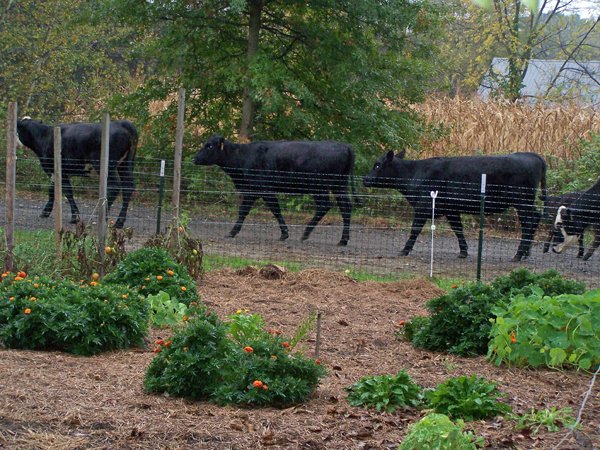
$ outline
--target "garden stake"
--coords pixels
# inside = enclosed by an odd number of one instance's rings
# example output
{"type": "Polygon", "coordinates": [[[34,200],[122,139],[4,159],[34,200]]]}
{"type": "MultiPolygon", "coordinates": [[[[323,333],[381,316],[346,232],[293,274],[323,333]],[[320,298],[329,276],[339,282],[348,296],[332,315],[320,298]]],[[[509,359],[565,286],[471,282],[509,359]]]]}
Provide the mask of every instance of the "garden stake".
{"type": "Polygon", "coordinates": [[[481,280],[482,252],[483,248],[483,237],[484,215],[485,200],[486,182],[486,174],[481,174],[481,195],[480,212],[479,235],[478,253],[477,260],[477,273],[476,278],[479,283],[481,280]]]}
{"type": "Polygon", "coordinates": [[[159,202],[158,207],[157,216],[156,235],[160,234],[160,228],[161,218],[162,206],[164,194],[164,182],[165,164],[165,160],[161,160],[160,170],[159,195],[159,202]]]}
{"type": "Polygon", "coordinates": [[[436,228],[435,225],[435,201],[438,195],[438,191],[430,191],[430,195],[432,199],[432,207],[431,230],[431,245],[430,268],[430,278],[433,277],[433,265],[434,243],[434,232],[436,228]]]}
{"type": "Polygon", "coordinates": [[[318,310],[317,314],[316,333],[315,354],[315,358],[319,358],[320,351],[321,337],[321,324],[322,312],[318,310]]]}

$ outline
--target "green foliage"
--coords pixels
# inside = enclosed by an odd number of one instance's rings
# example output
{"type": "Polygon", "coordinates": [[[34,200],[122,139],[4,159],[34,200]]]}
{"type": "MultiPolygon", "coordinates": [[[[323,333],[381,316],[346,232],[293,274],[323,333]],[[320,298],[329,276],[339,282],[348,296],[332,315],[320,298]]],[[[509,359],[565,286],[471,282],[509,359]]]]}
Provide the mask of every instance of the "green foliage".
{"type": "Polygon", "coordinates": [[[575,153],[578,156],[571,158],[560,158],[547,155],[549,166],[553,169],[548,171],[548,185],[553,187],[558,191],[562,193],[577,191],[584,191],[590,188],[598,178],[600,171],[600,153],[598,150],[600,147],[600,133],[590,133],[590,139],[585,139],[580,142],[579,147],[575,153]]]}
{"type": "MultiPolygon", "coordinates": [[[[30,275],[45,275],[51,277],[61,275],[60,264],[57,260],[57,256],[54,236],[53,231],[42,231],[24,232],[15,230],[15,246],[13,250],[13,256],[14,266],[21,268],[30,275]]],[[[3,243],[0,247],[0,259],[4,261],[6,253],[4,230],[0,227],[0,238],[3,243]]]]}
{"type": "Polygon", "coordinates": [[[521,295],[513,299],[509,305],[495,309],[490,336],[488,358],[498,365],[505,363],[510,365],[525,366],[572,367],[587,370],[600,364],[600,289],[577,295],[545,296],[541,289],[537,289],[529,296],[521,295]]]}
{"type": "Polygon", "coordinates": [[[59,281],[46,277],[22,278],[11,274],[6,274],[0,284],[2,295],[0,299],[0,343],[6,347],[13,348],[44,350],[58,350],[83,355],[89,355],[109,350],[141,345],[146,334],[148,323],[148,307],[142,296],[123,285],[105,285],[101,283],[79,284],[68,281],[59,281]]]}
{"type": "Polygon", "coordinates": [[[517,429],[530,429],[535,435],[545,427],[548,432],[555,432],[559,431],[564,427],[571,428],[575,425],[576,421],[572,414],[572,408],[568,407],[558,409],[554,406],[549,409],[542,409],[538,410],[533,408],[527,413],[523,415],[512,417],[517,420],[517,429]]]}
{"type": "Polygon", "coordinates": [[[503,395],[497,388],[496,384],[475,375],[469,377],[463,376],[453,377],[440,384],[433,391],[427,391],[425,395],[430,407],[436,412],[445,414],[452,418],[459,418],[468,421],[484,419],[504,414],[512,410],[510,406],[496,400],[503,395]]]}
{"type": "Polygon", "coordinates": [[[189,305],[192,301],[199,302],[195,283],[184,267],[173,260],[165,249],[153,247],[151,248],[142,248],[130,253],[117,265],[115,270],[106,276],[103,281],[107,283],[127,284],[144,296],[155,295],[162,291],[168,294],[172,301],[189,305]]]}
{"type": "Polygon", "coordinates": [[[420,404],[422,399],[422,390],[420,386],[413,382],[404,369],[395,375],[384,375],[363,377],[357,382],[345,389],[349,393],[347,399],[352,406],[361,406],[369,408],[374,408],[378,411],[393,412],[397,409],[403,407],[414,407],[420,404]]]}
{"type": "Polygon", "coordinates": [[[426,304],[431,316],[414,318],[406,324],[400,335],[407,338],[416,346],[435,351],[444,351],[465,356],[481,355],[487,353],[490,330],[495,308],[507,305],[515,295],[528,294],[537,289],[556,295],[564,293],[581,293],[584,289],[584,283],[564,279],[557,271],[550,270],[541,274],[535,274],[524,268],[519,268],[505,276],[499,277],[490,284],[470,283],[457,287],[446,294],[431,300],[426,304]]]}
{"type": "MultiPolygon", "coordinates": [[[[173,103],[163,110],[149,115],[147,106],[152,100],[168,100],[181,84],[195,93],[187,99],[190,129],[203,129],[206,134],[218,131],[233,139],[240,125],[244,90],[254,105],[252,139],[337,139],[352,143],[358,150],[357,167],[367,168],[383,148],[398,148],[418,144],[420,135],[428,129],[422,119],[408,105],[420,101],[429,75],[434,47],[425,37],[439,30],[440,13],[437,6],[431,2],[396,0],[384,3],[367,0],[341,3],[329,0],[310,5],[303,2],[264,2],[261,15],[262,26],[256,53],[252,58],[247,58],[249,17],[251,8],[223,8],[220,1],[209,0],[200,7],[181,0],[148,2],[105,0],[101,3],[103,13],[112,20],[139,27],[148,38],[142,48],[145,59],[158,62],[156,76],[152,77],[133,95],[114,97],[113,108],[132,117],[142,126],[154,130],[144,153],[156,157],[166,155],[172,145],[172,130],[177,107],[173,103]],[[202,28],[202,33],[190,32],[202,28]]],[[[184,139],[196,147],[205,136],[191,133],[184,139]]]]}
{"type": "Polygon", "coordinates": [[[397,450],[414,450],[418,449],[437,450],[475,450],[479,447],[483,447],[484,443],[483,438],[474,436],[472,432],[463,432],[464,424],[460,421],[456,424],[451,421],[446,415],[442,414],[431,413],[426,416],[416,423],[410,426],[406,437],[397,450]]]}
{"type": "Polygon", "coordinates": [[[148,295],[147,299],[150,307],[150,319],[152,326],[157,328],[174,327],[179,325],[183,322],[188,319],[190,315],[197,313],[196,308],[201,307],[197,302],[192,301],[189,306],[185,304],[172,299],[166,292],[161,291],[154,295],[148,295]]]}
{"type": "Polygon", "coordinates": [[[173,336],[170,344],[157,347],[157,355],[151,363],[145,375],[144,386],[148,392],[159,393],[165,392],[172,395],[211,401],[220,404],[264,405],[283,406],[305,402],[326,372],[319,362],[306,358],[299,353],[290,351],[289,340],[279,334],[271,334],[264,330],[262,318],[257,315],[240,312],[231,317],[229,323],[222,322],[213,312],[193,316],[173,336]]]}

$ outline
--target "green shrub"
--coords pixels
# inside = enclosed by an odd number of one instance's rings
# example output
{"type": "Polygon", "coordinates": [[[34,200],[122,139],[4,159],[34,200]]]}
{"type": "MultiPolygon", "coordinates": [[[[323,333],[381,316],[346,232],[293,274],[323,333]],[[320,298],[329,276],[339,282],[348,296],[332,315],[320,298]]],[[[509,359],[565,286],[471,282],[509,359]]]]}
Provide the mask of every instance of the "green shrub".
{"type": "Polygon", "coordinates": [[[195,283],[184,267],[174,262],[165,249],[157,248],[143,248],[130,253],[117,265],[115,270],[106,276],[102,282],[107,283],[127,284],[144,296],[155,295],[162,291],[168,294],[170,298],[187,306],[194,301],[199,301],[195,283]]]}
{"type": "Polygon", "coordinates": [[[488,358],[498,365],[502,363],[524,366],[574,367],[587,370],[600,364],[600,289],[580,295],[563,295],[551,297],[544,296],[542,289],[536,289],[530,296],[521,295],[513,299],[509,306],[495,309],[488,354],[488,358]]]}
{"type": "Polygon", "coordinates": [[[188,305],[172,299],[167,293],[161,291],[157,294],[146,297],[150,307],[150,321],[152,326],[158,328],[174,327],[180,325],[188,319],[192,315],[198,313],[199,309],[204,307],[197,302],[193,301],[188,305]]]}
{"type": "Polygon", "coordinates": [[[419,405],[422,399],[422,390],[420,386],[413,382],[404,369],[395,375],[388,375],[370,376],[364,377],[349,387],[345,388],[349,393],[347,399],[352,406],[361,406],[374,408],[378,411],[393,412],[397,409],[403,407],[413,407],[419,405]]]}
{"type": "Polygon", "coordinates": [[[433,390],[427,391],[425,395],[429,405],[435,412],[445,414],[454,419],[459,418],[467,421],[485,419],[510,412],[510,406],[496,400],[503,395],[497,388],[496,384],[488,381],[484,378],[473,375],[469,377],[463,376],[453,377],[440,384],[433,390]]]}
{"type": "Polygon", "coordinates": [[[513,416],[513,418],[517,420],[517,429],[529,429],[535,434],[542,430],[544,426],[548,432],[555,432],[559,431],[564,427],[571,428],[576,425],[576,420],[571,413],[573,413],[572,408],[569,407],[557,409],[554,405],[553,408],[537,410],[533,408],[526,414],[519,416],[513,416]]]}
{"type": "Polygon", "coordinates": [[[156,356],[147,370],[144,381],[146,391],[156,393],[166,392],[172,395],[211,401],[220,404],[264,405],[285,406],[304,402],[315,389],[319,381],[325,374],[325,370],[318,361],[313,361],[296,352],[291,352],[289,341],[281,335],[268,333],[262,327],[262,318],[253,314],[235,314],[229,323],[219,320],[213,312],[190,318],[186,325],[174,334],[168,346],[159,347],[156,356]]]}
{"type": "Polygon", "coordinates": [[[512,271],[509,275],[500,277],[490,284],[470,283],[457,288],[446,294],[428,301],[427,306],[430,316],[426,319],[419,317],[413,319],[406,324],[403,333],[415,346],[435,351],[443,351],[464,356],[482,355],[487,353],[491,324],[490,319],[494,319],[493,309],[508,305],[513,297],[524,293],[528,294],[539,288],[554,295],[565,293],[581,293],[584,289],[584,283],[564,279],[555,269],[537,275],[523,268],[512,271]]]}
{"type": "Polygon", "coordinates": [[[58,281],[46,277],[24,278],[6,273],[1,283],[2,295],[0,299],[0,342],[5,346],[11,348],[46,350],[59,350],[82,355],[90,355],[103,351],[141,345],[146,334],[148,323],[148,307],[142,296],[123,285],[108,286],[101,283],[77,284],[70,281],[58,281]]]}
{"type": "Polygon", "coordinates": [[[463,432],[464,425],[460,420],[457,425],[451,421],[446,415],[442,414],[431,413],[424,417],[417,423],[410,426],[406,437],[398,448],[400,450],[415,450],[419,449],[436,450],[476,450],[478,446],[483,447],[484,443],[483,438],[474,436],[473,432],[463,432]]]}

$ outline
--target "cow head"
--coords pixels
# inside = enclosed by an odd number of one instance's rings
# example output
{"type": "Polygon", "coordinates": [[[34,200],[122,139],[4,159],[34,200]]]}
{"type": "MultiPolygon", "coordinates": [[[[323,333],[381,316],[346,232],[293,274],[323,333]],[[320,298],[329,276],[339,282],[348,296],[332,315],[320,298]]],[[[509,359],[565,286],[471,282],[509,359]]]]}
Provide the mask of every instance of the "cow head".
{"type": "Polygon", "coordinates": [[[44,124],[40,121],[34,120],[27,116],[17,121],[17,136],[20,146],[27,147],[35,152],[38,157],[43,158],[49,158],[53,156],[52,143],[52,127],[44,124]]]}
{"type": "Polygon", "coordinates": [[[558,209],[554,224],[552,239],[553,244],[552,249],[554,253],[560,253],[573,243],[578,242],[579,238],[583,233],[583,228],[579,227],[573,219],[573,211],[569,208],[563,205],[561,205],[558,209]]]}
{"type": "Polygon", "coordinates": [[[197,153],[194,159],[194,164],[199,165],[212,165],[217,164],[221,159],[225,144],[225,140],[222,136],[218,135],[212,135],[207,141],[204,145],[197,153]]]}
{"type": "Polygon", "coordinates": [[[369,187],[390,188],[394,187],[394,178],[398,176],[395,171],[393,163],[395,157],[402,159],[404,156],[404,150],[395,156],[393,151],[389,151],[384,154],[377,160],[369,173],[363,179],[363,183],[365,187],[369,187]]]}

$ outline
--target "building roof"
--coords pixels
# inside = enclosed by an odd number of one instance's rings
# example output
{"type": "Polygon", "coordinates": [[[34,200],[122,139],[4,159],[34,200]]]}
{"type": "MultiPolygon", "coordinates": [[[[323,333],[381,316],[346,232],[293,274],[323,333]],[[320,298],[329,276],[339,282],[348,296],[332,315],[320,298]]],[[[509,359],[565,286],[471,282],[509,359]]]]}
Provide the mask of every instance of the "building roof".
{"type": "MultiPolygon", "coordinates": [[[[523,98],[534,103],[545,96],[549,85],[559,72],[559,74],[547,100],[558,99],[558,98],[575,100],[583,104],[590,104],[600,107],[600,61],[591,61],[583,62],[573,61],[532,59],[526,72],[521,93],[523,98]]],[[[493,58],[490,68],[484,77],[478,89],[478,95],[486,101],[492,93],[498,86],[498,76],[506,75],[508,71],[508,58],[493,58]],[[495,78],[492,74],[496,74],[495,78]]]]}

